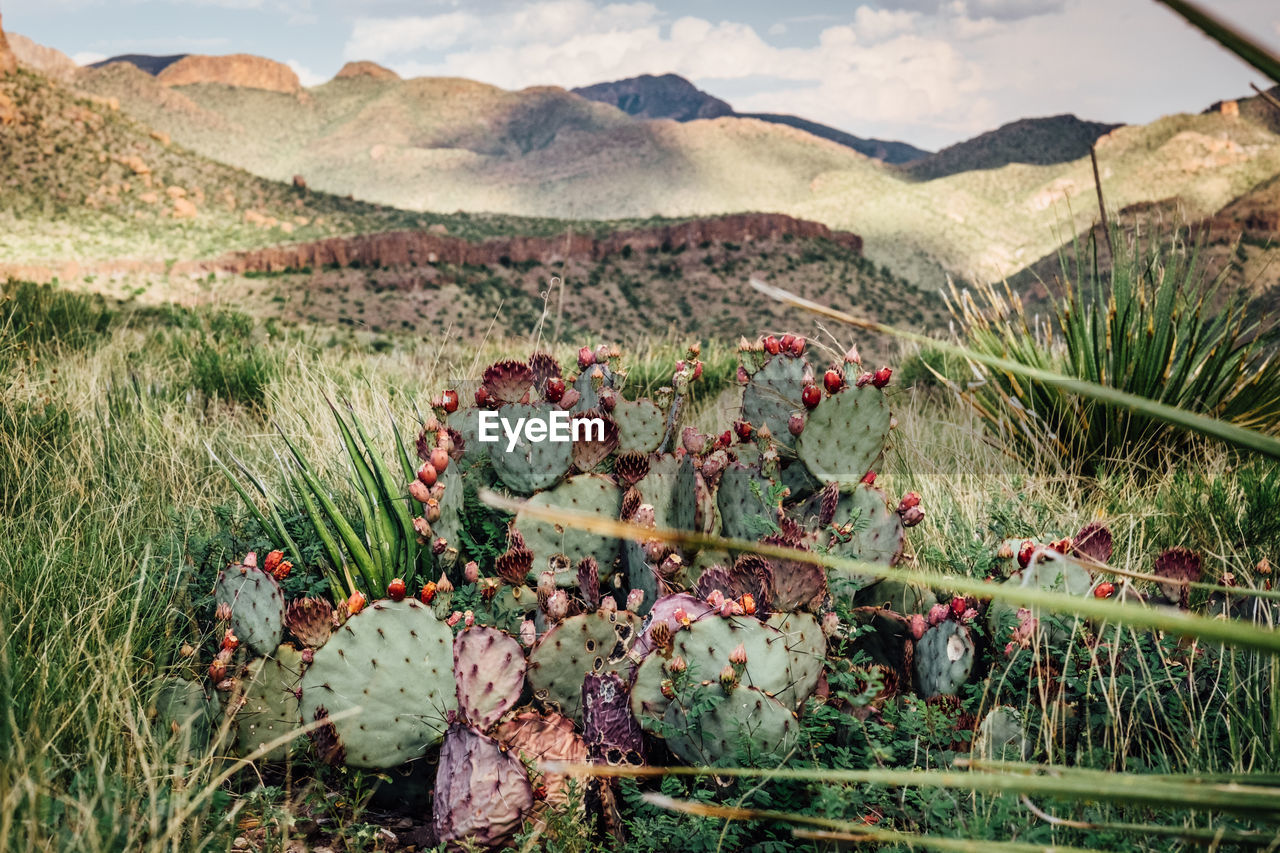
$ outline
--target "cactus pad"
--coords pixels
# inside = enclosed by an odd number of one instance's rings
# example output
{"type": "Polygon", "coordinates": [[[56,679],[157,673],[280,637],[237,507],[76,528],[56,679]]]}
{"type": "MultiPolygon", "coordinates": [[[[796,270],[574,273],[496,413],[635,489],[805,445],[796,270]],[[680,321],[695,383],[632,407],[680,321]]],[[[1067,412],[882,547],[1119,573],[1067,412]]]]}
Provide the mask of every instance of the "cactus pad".
{"type": "Polygon", "coordinates": [[[633,451],[648,453],[656,451],[666,434],[666,417],[662,409],[648,399],[640,399],[633,401],[619,400],[611,414],[617,424],[619,432],[618,450],[622,452],[633,451]]]}
{"type": "Polygon", "coordinates": [[[695,472],[689,458],[665,454],[651,459],[648,473],[634,486],[641,497],[641,503],[653,505],[656,527],[693,531],[696,527],[697,503],[695,472]]]}
{"type": "Polygon", "coordinates": [[[885,608],[898,614],[927,614],[930,608],[938,603],[935,594],[926,586],[885,579],[863,588],[854,595],[853,603],[858,606],[885,608]]]}
{"type": "Polygon", "coordinates": [[[582,704],[584,727],[584,739],[593,760],[610,765],[643,763],[643,733],[631,712],[628,686],[617,672],[606,672],[601,674],[590,673],[583,679],[582,704]]]}
{"type": "Polygon", "coordinates": [[[928,629],[916,644],[914,660],[917,690],[926,699],[943,694],[956,695],[969,678],[974,668],[976,651],[972,634],[966,626],[954,621],[944,621],[928,629]]]}
{"type": "MultiPolygon", "coordinates": [[[[572,567],[585,557],[595,558],[603,577],[611,573],[613,564],[618,555],[620,543],[617,539],[601,536],[572,527],[532,519],[516,514],[515,528],[524,538],[525,546],[535,554],[534,574],[547,570],[549,559],[556,554],[564,554],[572,567]]],[[[609,519],[616,518],[620,510],[622,493],[612,479],[600,474],[580,474],[566,480],[554,489],[538,493],[529,499],[529,506],[558,508],[581,513],[594,513],[609,519]]],[[[557,584],[566,587],[577,586],[576,570],[557,572],[557,584]]]]}
{"type": "Polygon", "coordinates": [[[288,630],[306,647],[321,648],[332,634],[335,628],[334,609],[327,600],[317,597],[308,597],[295,600],[287,607],[285,621],[288,630]]]}
{"type": "Polygon", "coordinates": [[[440,755],[434,798],[434,829],[439,840],[448,844],[468,839],[484,849],[502,847],[521,826],[524,815],[533,805],[533,792],[524,766],[515,752],[504,750],[498,742],[459,722],[449,726],[440,755]]]}
{"type": "MultiPolygon", "coordinates": [[[[502,723],[494,732],[494,736],[503,746],[517,754],[524,763],[550,762],[554,761],[580,765],[586,763],[588,755],[587,745],[576,733],[573,721],[559,714],[542,715],[534,712],[524,712],[502,723]]],[[[541,776],[546,789],[546,801],[553,806],[565,806],[569,801],[569,776],[547,773],[541,776]]],[[[586,787],[586,776],[574,777],[579,798],[586,787]]]]}
{"type": "Polygon", "coordinates": [[[788,423],[792,414],[806,412],[802,399],[807,363],[805,359],[794,357],[788,354],[780,354],[772,357],[750,376],[743,390],[742,417],[756,428],[767,425],[775,440],[789,447],[795,446],[796,438],[789,433],[788,423]]]}
{"type": "Polygon", "coordinates": [[[214,727],[215,711],[214,703],[201,684],[176,677],[166,677],[157,681],[149,708],[154,714],[157,735],[156,740],[163,743],[170,742],[185,752],[201,752],[207,747],[214,727]]]}
{"type": "Polygon", "coordinates": [[[243,565],[229,567],[218,576],[215,593],[217,603],[230,605],[232,612],[231,627],[236,636],[258,655],[270,655],[279,645],[283,635],[285,609],[284,598],[274,577],[261,569],[243,565]]]}
{"type": "Polygon", "coordinates": [[[419,756],[443,736],[446,712],[457,708],[453,675],[452,631],[432,614],[431,608],[411,598],[400,602],[377,601],[349,619],[316,654],[302,679],[302,718],[309,723],[327,714],[333,717],[334,733],[351,766],[377,768],[390,767],[419,756]],[[341,718],[339,714],[359,707],[359,713],[341,718]]]}
{"type": "Polygon", "coordinates": [[[571,718],[580,719],[583,681],[588,673],[599,675],[622,670],[630,665],[627,654],[638,627],[638,618],[625,611],[598,611],[569,618],[543,635],[529,655],[528,681],[536,697],[571,718]]]}
{"type": "MultiPolygon", "coordinates": [[[[248,664],[240,682],[244,704],[234,713],[237,732],[237,746],[239,754],[247,756],[262,746],[292,731],[298,731],[301,724],[297,692],[301,679],[303,666],[300,652],[291,645],[286,644],[279,646],[274,656],[257,658],[248,664]]],[[[291,753],[297,740],[277,747],[261,757],[265,761],[282,761],[291,753]]]]}
{"type": "Polygon", "coordinates": [[[755,540],[777,519],[777,507],[770,504],[770,495],[774,482],[764,475],[755,467],[732,462],[722,473],[717,493],[717,503],[720,514],[723,535],[728,538],[755,540]]]}
{"type": "MultiPolygon", "coordinates": [[[[523,428],[514,447],[508,452],[508,441],[504,431],[500,429],[498,440],[486,445],[495,471],[503,484],[515,492],[527,494],[552,487],[568,473],[572,462],[572,442],[547,441],[529,441],[523,428]]],[[[551,414],[558,409],[552,406],[515,403],[500,407],[498,415],[514,425],[520,418],[544,423],[547,436],[551,433],[551,414]]]]}
{"type": "Polygon", "coordinates": [[[463,525],[466,483],[458,465],[450,465],[439,475],[437,484],[443,486],[443,492],[439,499],[440,518],[431,525],[434,537],[445,539],[449,547],[461,550],[461,533],[463,525]]]}
{"type": "Polygon", "coordinates": [[[755,688],[740,684],[734,687],[711,709],[693,717],[685,709],[694,706],[705,692],[724,692],[718,683],[697,686],[688,700],[678,696],[664,711],[663,728],[668,734],[666,743],[673,753],[691,765],[737,766],[740,748],[749,760],[782,758],[795,744],[799,733],[799,724],[795,716],[784,704],[755,688]]]}
{"type": "Polygon", "coordinates": [[[883,451],[890,431],[890,414],[886,398],[881,389],[869,384],[862,387],[848,387],[836,394],[827,397],[808,415],[804,429],[796,444],[797,454],[812,474],[819,480],[851,485],[859,482],[872,467],[883,451]]]}
{"type": "Polygon", "coordinates": [[[990,710],[978,726],[973,743],[973,752],[980,758],[985,760],[1021,762],[1027,760],[1029,748],[1021,715],[1016,709],[1006,706],[999,706],[990,710]]]}
{"type": "Polygon", "coordinates": [[[517,703],[523,690],[526,665],[523,652],[519,642],[504,632],[491,628],[478,626],[462,630],[454,640],[454,676],[459,709],[465,720],[482,730],[490,729],[517,703]]]}
{"type": "Polygon", "coordinates": [[[786,688],[773,696],[791,707],[799,707],[805,698],[813,693],[822,675],[826,657],[826,638],[816,617],[808,613],[773,613],[765,623],[783,635],[788,659],[786,688]]]}

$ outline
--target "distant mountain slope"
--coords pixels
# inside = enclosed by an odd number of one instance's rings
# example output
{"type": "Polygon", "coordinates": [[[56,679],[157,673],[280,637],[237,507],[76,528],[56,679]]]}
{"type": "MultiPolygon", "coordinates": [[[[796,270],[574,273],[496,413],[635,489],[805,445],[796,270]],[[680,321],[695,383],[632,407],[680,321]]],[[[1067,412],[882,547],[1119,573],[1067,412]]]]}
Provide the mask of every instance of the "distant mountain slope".
{"type": "Polygon", "coordinates": [[[594,101],[610,104],[633,116],[649,119],[668,118],[683,122],[706,118],[729,117],[752,118],[793,127],[853,149],[869,157],[892,163],[903,163],[927,156],[927,152],[905,143],[862,138],[813,121],[789,115],[765,113],[737,113],[728,103],[705,92],[683,77],[674,74],[646,75],[572,89],[573,93],[594,101]]]}
{"type": "Polygon", "coordinates": [[[1048,165],[1070,162],[1088,154],[1089,148],[1097,139],[1121,125],[1084,121],[1073,115],[1061,115],[1052,117],[1022,119],[956,144],[903,166],[904,172],[918,179],[929,180],[968,171],[994,169],[1013,163],[1048,165]]]}
{"type": "Polygon", "coordinates": [[[28,67],[62,83],[68,83],[73,80],[79,69],[78,65],[67,56],[58,50],[40,45],[19,33],[9,32],[6,35],[10,47],[19,64],[28,67]]]}
{"type": "Polygon", "coordinates": [[[89,68],[100,68],[115,63],[125,63],[130,64],[152,75],[157,75],[169,66],[185,58],[188,54],[180,54],[161,56],[137,54],[125,54],[115,56],[90,64],[89,68]]]}

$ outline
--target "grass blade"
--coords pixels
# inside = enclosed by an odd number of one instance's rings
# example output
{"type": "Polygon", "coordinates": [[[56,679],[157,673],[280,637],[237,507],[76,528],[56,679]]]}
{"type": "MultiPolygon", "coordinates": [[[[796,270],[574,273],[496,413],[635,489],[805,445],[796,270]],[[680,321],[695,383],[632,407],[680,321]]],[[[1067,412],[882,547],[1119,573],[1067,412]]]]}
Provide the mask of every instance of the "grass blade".
{"type": "Polygon", "coordinates": [[[1201,5],[1190,0],[1155,0],[1169,8],[1192,25],[1276,83],[1280,83],[1280,58],[1254,39],[1201,5]]]}

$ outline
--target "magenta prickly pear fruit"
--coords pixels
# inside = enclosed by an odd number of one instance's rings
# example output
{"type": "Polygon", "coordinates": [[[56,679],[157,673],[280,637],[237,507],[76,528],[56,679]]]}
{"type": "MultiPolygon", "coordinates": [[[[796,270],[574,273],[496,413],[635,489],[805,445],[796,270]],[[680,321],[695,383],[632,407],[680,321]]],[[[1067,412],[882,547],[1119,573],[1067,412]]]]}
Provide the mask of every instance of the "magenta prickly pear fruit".
{"type": "Polygon", "coordinates": [[[547,599],[546,612],[547,618],[551,621],[557,623],[562,621],[567,617],[569,604],[567,594],[562,590],[558,590],[547,599]]]}
{"type": "Polygon", "coordinates": [[[797,337],[789,333],[784,335],[779,339],[780,349],[790,352],[793,345],[797,337]]]}
{"type": "Polygon", "coordinates": [[[559,377],[551,377],[546,380],[544,391],[544,398],[548,401],[554,403],[561,402],[566,391],[566,385],[563,379],[559,377]]]}
{"type": "Polygon", "coordinates": [[[580,392],[575,388],[568,388],[561,397],[559,403],[562,408],[569,409],[573,408],[581,399],[580,392]]]}
{"type": "Polygon", "coordinates": [[[611,389],[605,388],[600,391],[599,398],[600,405],[607,411],[613,411],[617,403],[617,394],[611,389]]]}
{"type": "Polygon", "coordinates": [[[792,356],[797,357],[801,356],[804,352],[806,345],[806,339],[802,336],[795,336],[792,340],[788,348],[788,350],[792,356]]]}
{"type": "Polygon", "coordinates": [[[417,480],[429,488],[436,484],[438,477],[438,470],[429,462],[424,462],[417,473],[417,480]]]}
{"type": "Polygon", "coordinates": [[[824,375],[824,386],[828,394],[836,394],[844,385],[844,376],[839,370],[832,368],[827,371],[824,375]]]}
{"type": "Polygon", "coordinates": [[[752,425],[748,422],[743,420],[739,420],[734,423],[733,429],[735,433],[740,441],[745,442],[749,440],[753,432],[752,425]]]}
{"type": "Polygon", "coordinates": [[[862,478],[861,482],[869,486],[873,486],[876,479],[876,472],[872,471],[868,471],[862,478]]]}
{"type": "Polygon", "coordinates": [[[832,638],[838,634],[840,627],[840,620],[838,615],[834,612],[829,612],[823,615],[821,626],[824,635],[828,638],[832,638]]]}
{"type": "Polygon", "coordinates": [[[303,649],[300,654],[300,658],[303,663],[309,665],[314,662],[314,650],[308,647],[303,649]]]}
{"type": "Polygon", "coordinates": [[[436,469],[437,473],[443,473],[448,467],[450,460],[448,452],[442,448],[438,447],[430,453],[430,464],[436,469]]]}
{"type": "Polygon", "coordinates": [[[858,378],[855,383],[856,387],[860,388],[874,381],[875,374],[868,372],[863,372],[858,378]]]}
{"type": "Polygon", "coordinates": [[[763,339],[764,349],[771,355],[776,355],[780,353],[782,347],[780,342],[775,336],[768,336],[763,339]]]}
{"type": "Polygon", "coordinates": [[[799,436],[803,431],[805,424],[805,419],[800,413],[793,413],[789,416],[788,423],[788,432],[793,436],[799,436]]]}
{"type": "Polygon", "coordinates": [[[924,518],[924,511],[918,506],[914,506],[909,508],[900,514],[903,526],[908,528],[919,524],[924,518]]]}
{"type": "Polygon", "coordinates": [[[911,508],[918,506],[921,501],[920,495],[915,492],[908,492],[902,498],[898,507],[898,511],[900,514],[911,508]]]}
{"type": "Polygon", "coordinates": [[[892,369],[886,366],[880,368],[874,373],[872,381],[873,385],[878,388],[883,388],[890,380],[892,373],[892,369]]]}
{"type": "Polygon", "coordinates": [[[595,363],[595,353],[588,347],[584,346],[579,349],[578,356],[578,365],[580,370],[584,370],[595,363]]]}
{"type": "Polygon", "coordinates": [[[626,609],[634,613],[638,611],[644,600],[645,596],[644,590],[640,589],[633,589],[628,594],[626,602],[626,609]]]}
{"type": "Polygon", "coordinates": [[[409,495],[419,502],[425,504],[431,497],[429,487],[424,484],[420,479],[416,479],[409,483],[408,487],[409,495]]]}
{"type": "Polygon", "coordinates": [[[459,404],[459,396],[456,390],[449,389],[443,392],[442,399],[443,404],[442,407],[446,413],[453,413],[457,411],[459,404]]]}
{"type": "Polygon", "coordinates": [[[812,384],[804,386],[801,397],[803,403],[806,408],[812,410],[821,402],[821,390],[815,385],[812,384]]]}
{"type": "Polygon", "coordinates": [[[467,583],[476,583],[479,578],[479,565],[474,561],[468,561],[464,567],[464,578],[467,583]]]}
{"type": "Polygon", "coordinates": [[[483,386],[480,386],[475,393],[475,402],[477,407],[482,408],[487,408],[492,400],[492,396],[488,390],[483,386]]]}
{"type": "Polygon", "coordinates": [[[737,369],[736,376],[738,383],[744,385],[748,383],[750,379],[750,376],[744,367],[740,365],[737,369]]]}

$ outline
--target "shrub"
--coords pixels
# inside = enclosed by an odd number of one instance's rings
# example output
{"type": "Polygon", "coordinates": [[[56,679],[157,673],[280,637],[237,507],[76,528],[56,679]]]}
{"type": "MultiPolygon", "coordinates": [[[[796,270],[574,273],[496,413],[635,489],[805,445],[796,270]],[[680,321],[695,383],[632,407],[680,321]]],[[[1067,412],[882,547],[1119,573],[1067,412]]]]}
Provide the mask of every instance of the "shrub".
{"type": "MultiPolygon", "coordinates": [[[[976,297],[953,290],[949,304],[969,346],[976,351],[1107,386],[1193,412],[1206,414],[1274,434],[1280,421],[1280,364],[1272,356],[1272,337],[1250,318],[1244,297],[1221,293],[1222,277],[1208,279],[1198,248],[1178,240],[1126,241],[1116,229],[1111,240],[1120,249],[1111,269],[1104,273],[1084,245],[1076,242],[1072,256],[1062,253],[1062,293],[1051,296],[1047,320],[1030,315],[1018,295],[989,286],[978,288],[976,297]]],[[[1146,415],[1082,399],[1066,391],[990,369],[979,369],[986,381],[973,382],[967,367],[950,375],[992,429],[1025,455],[1056,454],[1087,471],[1109,457],[1154,463],[1161,452],[1188,440],[1186,433],[1146,415]]]]}

